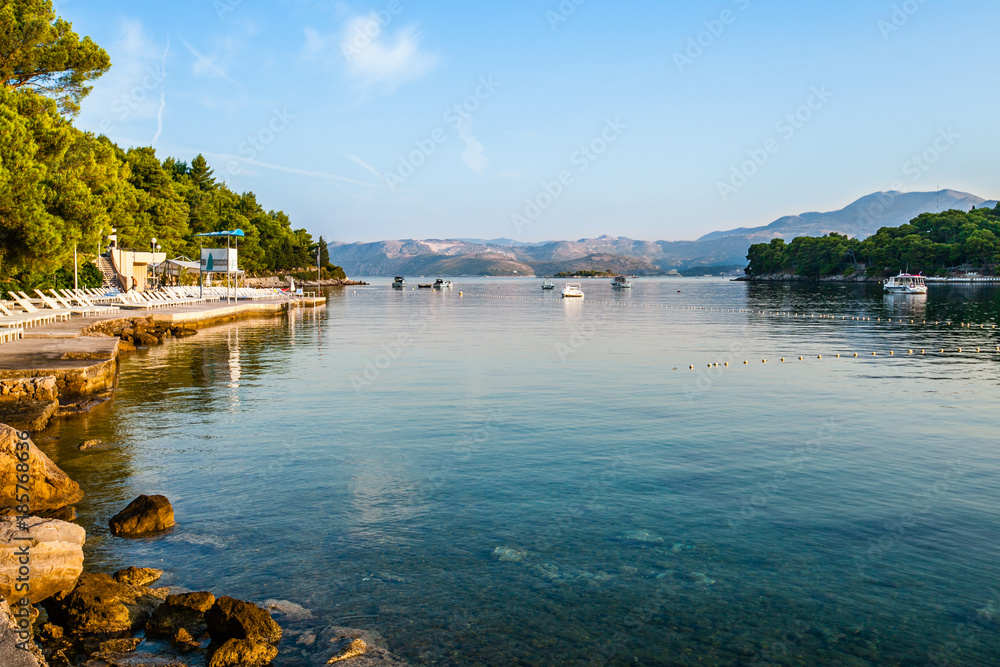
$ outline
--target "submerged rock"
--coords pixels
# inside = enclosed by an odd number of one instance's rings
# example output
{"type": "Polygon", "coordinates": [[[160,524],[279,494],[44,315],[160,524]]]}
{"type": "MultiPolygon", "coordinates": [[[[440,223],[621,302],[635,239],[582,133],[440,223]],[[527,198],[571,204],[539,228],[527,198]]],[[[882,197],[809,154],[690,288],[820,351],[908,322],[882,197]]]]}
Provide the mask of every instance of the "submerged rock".
{"type": "Polygon", "coordinates": [[[149,496],[141,495],[130,503],[126,508],[110,519],[109,526],[113,535],[126,537],[151,535],[168,529],[176,524],[173,509],[169,501],[165,496],[159,495],[149,496]]]}
{"type": "Polygon", "coordinates": [[[25,495],[29,498],[27,511],[16,510],[21,514],[29,514],[49,510],[53,510],[77,503],[83,498],[84,494],[79,485],[71,479],[26,437],[21,439],[22,433],[4,424],[0,424],[0,508],[17,508],[24,503],[19,502],[18,497],[25,495]],[[27,491],[17,488],[19,480],[27,476],[27,491]],[[23,464],[26,451],[28,471],[18,471],[17,464],[23,464]]]}
{"type": "Polygon", "coordinates": [[[214,595],[209,592],[196,592],[168,596],[162,605],[154,611],[146,627],[147,635],[151,637],[174,638],[179,630],[183,629],[193,637],[201,636],[207,628],[205,613],[212,608],[216,601],[214,595]]]}
{"type": "Polygon", "coordinates": [[[493,553],[493,555],[503,562],[519,562],[524,560],[529,555],[527,551],[505,546],[500,547],[496,547],[493,553]]]}
{"type": "Polygon", "coordinates": [[[629,541],[644,543],[654,543],[659,544],[664,542],[664,538],[652,532],[645,530],[630,530],[622,533],[622,538],[629,541]]]}
{"type": "Polygon", "coordinates": [[[54,595],[72,590],[83,570],[83,547],[86,537],[85,529],[77,525],[57,520],[29,517],[24,521],[11,517],[0,518],[0,597],[16,604],[25,594],[34,605],[54,595]],[[21,550],[27,548],[30,554],[30,587],[27,592],[16,590],[18,574],[21,563],[21,550]]]}
{"type": "Polygon", "coordinates": [[[307,664],[342,664],[348,667],[406,667],[406,663],[390,652],[384,639],[375,632],[332,626],[321,631],[313,645],[320,647],[317,655],[307,664]],[[357,651],[364,645],[363,653],[357,651]]]}
{"type": "Polygon", "coordinates": [[[95,448],[103,444],[103,441],[99,439],[91,439],[81,442],[76,448],[81,451],[87,451],[91,449],[95,448]]]}
{"type": "Polygon", "coordinates": [[[360,638],[355,639],[338,654],[330,658],[326,664],[331,664],[364,655],[367,651],[367,644],[360,638]]]}

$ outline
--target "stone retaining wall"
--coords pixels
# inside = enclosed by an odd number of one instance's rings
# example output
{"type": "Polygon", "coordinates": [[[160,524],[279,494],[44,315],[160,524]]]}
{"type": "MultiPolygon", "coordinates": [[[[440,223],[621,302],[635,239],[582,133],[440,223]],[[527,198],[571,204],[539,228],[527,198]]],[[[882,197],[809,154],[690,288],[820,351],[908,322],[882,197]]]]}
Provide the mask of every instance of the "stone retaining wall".
{"type": "Polygon", "coordinates": [[[20,377],[16,378],[0,379],[0,402],[14,402],[12,403],[39,401],[53,401],[58,400],[57,381],[54,376],[32,378],[20,377]]]}

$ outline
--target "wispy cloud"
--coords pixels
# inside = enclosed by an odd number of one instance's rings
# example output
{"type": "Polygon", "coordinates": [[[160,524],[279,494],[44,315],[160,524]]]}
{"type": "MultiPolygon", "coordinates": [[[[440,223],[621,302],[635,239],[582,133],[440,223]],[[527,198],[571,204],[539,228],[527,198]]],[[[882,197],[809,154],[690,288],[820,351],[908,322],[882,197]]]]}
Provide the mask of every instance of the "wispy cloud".
{"type": "Polygon", "coordinates": [[[326,36],[314,28],[305,28],[305,42],[300,53],[305,59],[326,64],[339,63],[345,65],[345,72],[358,86],[367,91],[376,90],[391,93],[402,84],[422,79],[435,69],[441,61],[438,52],[426,50],[421,43],[421,34],[416,25],[405,26],[390,34],[381,24],[377,14],[371,13],[347,21],[341,32],[326,36]]]}
{"type": "MultiPolygon", "coordinates": [[[[215,153],[204,151],[199,151],[205,156],[225,160],[234,160],[244,164],[251,165],[271,170],[298,175],[319,178],[373,188],[383,186],[379,184],[368,182],[310,169],[302,169],[264,162],[242,156],[223,153],[215,153]]],[[[191,149],[183,149],[193,153],[198,152],[191,149]]]]}
{"type": "Polygon", "coordinates": [[[241,94],[245,94],[246,90],[244,86],[230,76],[226,70],[225,65],[221,63],[215,58],[209,58],[203,54],[181,36],[177,36],[188,51],[195,59],[192,69],[193,73],[197,76],[206,76],[212,78],[221,78],[232,84],[241,94]]]}
{"type": "Polygon", "coordinates": [[[376,169],[356,155],[346,154],[345,157],[346,157],[368,171],[383,180],[383,175],[379,173],[376,169]]]}
{"type": "Polygon", "coordinates": [[[466,120],[458,125],[459,136],[465,144],[465,148],[462,154],[463,163],[472,171],[478,175],[485,173],[489,163],[489,159],[485,153],[485,147],[477,137],[472,133],[471,124],[471,120],[466,120]]]}

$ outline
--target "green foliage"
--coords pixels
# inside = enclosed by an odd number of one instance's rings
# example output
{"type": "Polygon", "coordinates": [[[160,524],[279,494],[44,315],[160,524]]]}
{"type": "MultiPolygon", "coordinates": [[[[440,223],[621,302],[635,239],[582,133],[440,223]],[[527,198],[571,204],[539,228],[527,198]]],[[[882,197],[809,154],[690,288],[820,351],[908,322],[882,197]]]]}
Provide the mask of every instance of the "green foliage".
{"type": "Polygon", "coordinates": [[[940,276],[960,266],[970,265],[984,272],[993,272],[1000,263],[1000,205],[993,209],[974,209],[969,212],[952,210],[936,214],[926,213],[897,228],[883,228],[863,242],[833,233],[825,237],[799,237],[787,246],[782,239],[775,239],[769,244],[754,244],[748,251],[749,264],[745,271],[750,277],[778,273],[792,273],[805,277],[818,277],[841,274],[854,274],[864,265],[869,276],[893,275],[903,270],[940,276]]]}
{"type": "Polygon", "coordinates": [[[86,84],[100,76],[112,66],[108,54],[87,37],[81,40],[73,31],[70,23],[56,17],[51,0],[5,0],[0,12],[0,81],[5,90],[23,90],[41,94],[53,98],[63,113],[72,114],[78,112],[80,102],[92,89],[86,84]]]}
{"type": "Polygon", "coordinates": [[[161,161],[152,147],[120,148],[103,136],[78,131],[60,112],[73,112],[90,89],[86,84],[110,68],[107,54],[88,39],[79,40],[67,22],[56,19],[50,0],[10,0],[0,8],[0,256],[0,278],[33,287],[32,281],[52,280],[58,271],[72,265],[73,247],[90,252],[100,247],[112,228],[117,230],[120,247],[147,251],[153,238],[167,255],[197,257],[201,243],[194,234],[242,228],[247,237],[239,243],[241,267],[252,273],[275,272],[315,266],[317,247],[324,267],[333,274],[340,269],[330,264],[325,240],[315,244],[306,229],[294,229],[286,213],[264,210],[252,192],[237,194],[215,179],[212,168],[201,154],[188,163],[169,157],[161,161]]]}
{"type": "Polygon", "coordinates": [[[611,271],[591,270],[581,270],[583,271],[567,272],[560,272],[555,274],[554,277],[559,278],[588,277],[609,277],[619,275],[616,273],[611,271]]]}

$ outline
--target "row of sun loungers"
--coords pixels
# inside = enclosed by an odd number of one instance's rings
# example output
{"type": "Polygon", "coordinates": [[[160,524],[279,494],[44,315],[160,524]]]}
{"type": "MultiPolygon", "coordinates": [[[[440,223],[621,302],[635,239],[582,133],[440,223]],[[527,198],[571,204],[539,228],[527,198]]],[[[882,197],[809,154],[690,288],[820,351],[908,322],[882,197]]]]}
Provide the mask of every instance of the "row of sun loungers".
{"type": "Polygon", "coordinates": [[[23,337],[24,329],[68,320],[74,314],[86,317],[112,315],[122,310],[145,310],[199,304],[223,299],[252,300],[286,298],[288,294],[278,289],[262,288],[230,288],[215,286],[201,289],[197,287],[165,287],[155,291],[140,292],[136,291],[108,293],[94,289],[34,290],[35,298],[22,291],[9,291],[12,302],[0,302],[0,344],[23,337]]]}

